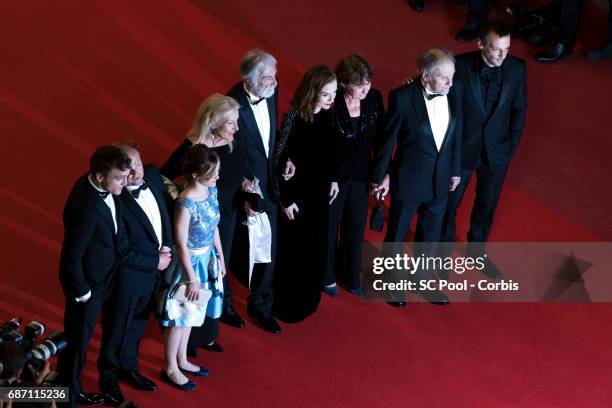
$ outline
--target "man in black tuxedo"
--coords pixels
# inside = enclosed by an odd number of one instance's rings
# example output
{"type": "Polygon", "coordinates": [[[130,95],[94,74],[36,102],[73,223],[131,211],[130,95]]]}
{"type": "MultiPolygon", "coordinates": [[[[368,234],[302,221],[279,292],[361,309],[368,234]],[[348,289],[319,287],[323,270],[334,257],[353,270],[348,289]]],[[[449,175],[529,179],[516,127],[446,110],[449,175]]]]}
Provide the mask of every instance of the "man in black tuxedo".
{"type": "MultiPolygon", "coordinates": [[[[275,144],[278,108],[278,94],[276,76],[276,59],[264,50],[252,49],[245,54],[239,65],[242,81],[235,85],[227,94],[240,103],[239,129],[234,136],[236,140],[247,152],[248,163],[253,176],[257,177],[263,196],[263,208],[269,219],[272,233],[271,252],[271,263],[255,264],[250,285],[250,294],[247,301],[247,312],[257,319],[263,329],[274,334],[280,334],[280,327],[271,315],[272,301],[272,287],[276,248],[277,200],[274,196],[271,181],[273,148],[275,144]]],[[[248,202],[245,206],[245,211],[252,212],[248,202]]]]}
{"type": "Polygon", "coordinates": [[[139,344],[147,325],[152,307],[154,290],[161,271],[167,268],[171,259],[170,249],[173,245],[172,223],[166,207],[166,190],[158,170],[152,164],[143,167],[137,144],[129,142],[117,146],[131,159],[131,169],[127,179],[127,184],[120,197],[123,204],[123,217],[130,250],[124,254],[111,298],[113,319],[111,332],[104,335],[106,347],[102,351],[98,364],[100,373],[99,384],[108,404],[119,405],[124,399],[117,381],[121,379],[137,389],[150,392],[157,388],[155,383],[139,373],[137,360],[139,344]]]}
{"type": "MultiPolygon", "coordinates": [[[[417,255],[422,252],[427,256],[435,255],[435,242],[439,241],[448,194],[460,184],[462,113],[461,101],[462,91],[460,82],[453,85],[454,67],[454,58],[450,51],[439,49],[431,49],[420,56],[416,63],[421,78],[393,90],[389,94],[387,121],[381,144],[376,150],[372,180],[374,191],[386,195],[390,187],[391,203],[385,243],[404,243],[413,215],[417,212],[419,225],[415,236],[417,255]],[[391,157],[396,145],[395,155],[391,157]]],[[[442,292],[433,290],[418,292],[429,301],[438,304],[445,304],[449,301],[442,292]]],[[[416,280],[432,279],[432,271],[421,269],[414,273],[416,280]]],[[[392,305],[398,307],[406,305],[402,298],[398,298],[392,305]]],[[[395,252],[403,249],[403,245],[395,245],[395,252]]]]}
{"type": "MultiPolygon", "coordinates": [[[[478,43],[480,50],[459,55],[457,59],[457,77],[465,84],[463,100],[463,124],[461,185],[449,197],[442,234],[441,241],[452,242],[455,236],[455,216],[474,170],[477,178],[476,195],[472,209],[470,230],[467,235],[468,242],[483,243],[487,240],[492,227],[495,210],[497,206],[508,166],[521,138],[527,110],[526,73],[526,65],[523,60],[508,55],[510,44],[510,31],[508,26],[500,21],[493,20],[483,24],[478,43]]],[[[487,261],[487,267],[483,272],[494,279],[502,276],[491,262],[487,261]]],[[[484,251],[484,245],[474,244],[469,247],[474,256],[484,251]]]]}
{"type": "Polygon", "coordinates": [[[91,157],[89,173],[79,178],[71,190],[65,206],[63,215],[64,229],[64,239],[60,257],[59,278],[65,297],[64,328],[68,345],[59,357],[58,368],[61,384],[70,387],[70,406],[99,404],[105,401],[102,395],[85,393],[81,388],[80,375],[85,365],[87,347],[99,313],[103,309],[102,330],[107,335],[112,328],[111,303],[106,301],[110,296],[116,272],[122,255],[127,249],[127,241],[122,220],[122,207],[119,196],[125,185],[130,169],[130,159],[117,147],[108,146],[98,148],[91,157]]]}

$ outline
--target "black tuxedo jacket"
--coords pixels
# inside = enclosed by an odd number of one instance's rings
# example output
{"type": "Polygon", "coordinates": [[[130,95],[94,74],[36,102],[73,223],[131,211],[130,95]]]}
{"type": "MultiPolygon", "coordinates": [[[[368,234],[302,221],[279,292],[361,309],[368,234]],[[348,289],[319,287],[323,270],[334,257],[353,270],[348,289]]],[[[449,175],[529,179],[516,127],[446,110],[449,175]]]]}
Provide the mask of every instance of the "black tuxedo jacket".
{"type": "Polygon", "coordinates": [[[373,183],[379,183],[388,171],[391,175],[391,195],[400,201],[425,202],[436,198],[440,199],[448,196],[451,176],[460,176],[461,151],[460,146],[462,126],[461,102],[462,84],[456,80],[449,93],[448,100],[450,114],[449,123],[443,144],[439,153],[436,147],[423,95],[421,82],[419,78],[412,83],[392,90],[389,95],[386,125],[380,145],[376,150],[375,163],[372,179],[373,183]],[[389,163],[395,145],[397,144],[390,168],[389,163]]]}
{"type": "Polygon", "coordinates": [[[508,56],[502,65],[502,87],[499,101],[490,116],[486,118],[484,103],[481,90],[480,71],[481,51],[476,51],[458,55],[456,59],[456,71],[455,78],[461,80],[465,86],[463,98],[463,110],[464,114],[462,144],[462,168],[466,171],[473,170],[484,149],[490,165],[495,167],[507,165],[518,145],[523,129],[527,110],[526,69],[525,61],[516,57],[508,56]]]}
{"type": "Polygon", "coordinates": [[[267,103],[270,121],[269,156],[266,156],[261,136],[252,110],[249,104],[248,95],[244,89],[243,82],[239,82],[229,91],[227,95],[233,97],[240,104],[238,124],[239,129],[234,136],[236,140],[246,151],[248,163],[248,172],[258,178],[262,192],[264,196],[264,204],[267,210],[271,210],[275,208],[275,204],[279,198],[274,195],[271,179],[273,162],[272,158],[276,139],[278,107],[278,88],[276,88],[274,95],[259,103],[267,103]]]}
{"type": "Polygon", "coordinates": [[[120,198],[113,197],[116,209],[117,229],[116,233],[111,211],[99,194],[89,182],[87,174],[78,179],[70,192],[63,211],[64,237],[60,258],[60,280],[65,296],[70,299],[81,297],[91,290],[93,296],[112,281],[122,255],[127,249],[127,243],[122,218],[123,209],[120,198]]]}
{"type": "Polygon", "coordinates": [[[359,126],[359,132],[355,135],[353,130],[352,121],[343,95],[340,91],[335,99],[334,105],[332,109],[332,117],[334,128],[334,132],[331,145],[330,181],[345,182],[352,178],[356,181],[368,181],[372,156],[372,147],[376,139],[380,138],[384,128],[385,112],[381,93],[376,89],[372,89],[361,103],[361,108],[359,126]]]}
{"type": "Polygon", "coordinates": [[[159,242],[149,218],[128,190],[125,187],[120,197],[124,207],[123,215],[126,233],[130,249],[123,254],[122,263],[118,273],[118,283],[128,287],[135,293],[140,290],[148,291],[155,282],[159,274],[157,267],[159,262],[159,245],[171,247],[174,245],[171,220],[166,205],[166,191],[161,177],[157,169],[152,165],[146,165],[144,169],[144,176],[152,193],[156,200],[161,217],[162,225],[162,243],[159,242]]]}

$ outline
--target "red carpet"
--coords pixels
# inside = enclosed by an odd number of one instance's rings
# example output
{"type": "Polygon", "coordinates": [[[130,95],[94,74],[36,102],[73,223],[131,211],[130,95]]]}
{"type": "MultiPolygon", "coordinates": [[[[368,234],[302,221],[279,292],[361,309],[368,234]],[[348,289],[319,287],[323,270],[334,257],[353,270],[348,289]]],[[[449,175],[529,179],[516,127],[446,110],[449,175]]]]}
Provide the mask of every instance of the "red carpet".
{"type": "MultiPolygon", "coordinates": [[[[0,114],[3,159],[0,164],[0,229],[3,259],[0,287],[0,321],[15,315],[48,323],[51,330],[60,329],[63,306],[56,270],[62,238],[61,210],[72,183],[86,168],[93,147],[132,137],[142,145],[144,160],[161,164],[186,133],[199,103],[212,92],[226,91],[237,79],[237,61],[247,49],[259,45],[278,56],[282,111],[305,68],[316,63],[334,64],[341,55],[354,50],[363,54],[374,67],[374,84],[385,93],[414,72],[414,61],[420,50],[444,44],[458,53],[472,49],[476,44],[457,44],[451,36],[463,23],[465,10],[442,0],[431,0],[425,14],[414,14],[403,0],[282,2],[237,0],[201,2],[176,1],[99,1],[3,3],[0,38],[3,60],[0,66],[0,114]]],[[[612,359],[609,352],[612,329],[612,307],[608,304],[456,304],[443,308],[417,303],[400,312],[383,304],[359,302],[343,291],[339,299],[324,298],[318,313],[301,324],[283,327],[283,335],[274,337],[249,324],[241,330],[222,327],[223,354],[202,353],[198,361],[213,371],[195,393],[180,393],[162,385],[157,393],[138,393],[124,386],[125,395],[145,407],[172,405],[184,407],[285,406],[532,407],[607,407],[611,405],[612,359]]],[[[612,241],[611,142],[609,127],[612,61],[590,64],[581,54],[604,40],[606,14],[588,2],[574,56],[552,66],[540,66],[530,60],[537,49],[515,40],[511,52],[528,60],[529,111],[523,140],[510,170],[492,239],[496,241],[612,241]]],[[[162,352],[158,330],[152,324],[142,348],[142,371],[155,378],[161,365],[162,352]]],[[[99,343],[99,331],[91,343],[90,364],[85,374],[85,386],[94,391],[97,377],[94,362],[99,343]]],[[[467,226],[468,207],[461,209],[459,231],[463,236],[467,226]]],[[[237,309],[244,315],[245,288],[238,288],[237,309]]]]}

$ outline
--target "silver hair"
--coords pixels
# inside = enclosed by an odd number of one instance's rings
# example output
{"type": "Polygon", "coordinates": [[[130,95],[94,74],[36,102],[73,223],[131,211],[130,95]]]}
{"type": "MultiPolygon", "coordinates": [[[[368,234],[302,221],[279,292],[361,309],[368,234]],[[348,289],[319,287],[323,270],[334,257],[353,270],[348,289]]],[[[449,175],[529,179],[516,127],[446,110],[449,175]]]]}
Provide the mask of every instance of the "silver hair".
{"type": "Polygon", "coordinates": [[[421,75],[431,75],[434,71],[438,69],[440,64],[445,61],[449,61],[455,64],[455,59],[453,53],[449,49],[443,48],[433,48],[426,51],[420,55],[417,59],[417,69],[421,75]]]}
{"type": "Polygon", "coordinates": [[[251,49],[244,55],[239,64],[239,71],[243,81],[253,84],[257,84],[260,72],[267,66],[277,64],[277,60],[269,53],[260,49],[251,49]]]}

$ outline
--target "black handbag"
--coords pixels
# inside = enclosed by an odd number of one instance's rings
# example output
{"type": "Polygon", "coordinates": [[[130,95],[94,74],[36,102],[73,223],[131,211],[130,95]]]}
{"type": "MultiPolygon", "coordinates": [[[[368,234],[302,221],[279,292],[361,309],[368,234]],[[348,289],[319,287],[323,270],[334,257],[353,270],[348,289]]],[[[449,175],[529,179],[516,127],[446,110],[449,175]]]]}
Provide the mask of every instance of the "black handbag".
{"type": "Polygon", "coordinates": [[[377,202],[373,209],[370,216],[370,230],[377,232],[382,232],[384,227],[384,215],[382,207],[382,194],[380,191],[377,196],[377,202]]]}

